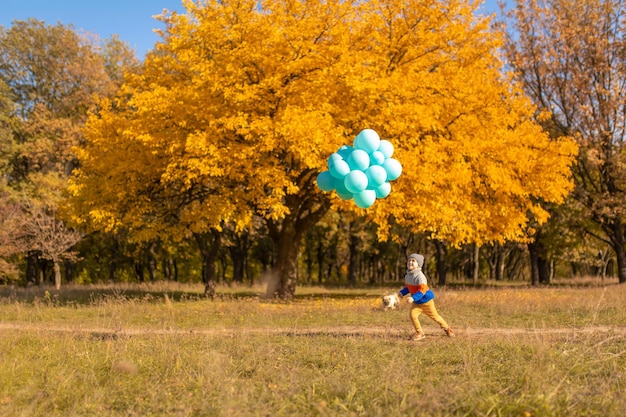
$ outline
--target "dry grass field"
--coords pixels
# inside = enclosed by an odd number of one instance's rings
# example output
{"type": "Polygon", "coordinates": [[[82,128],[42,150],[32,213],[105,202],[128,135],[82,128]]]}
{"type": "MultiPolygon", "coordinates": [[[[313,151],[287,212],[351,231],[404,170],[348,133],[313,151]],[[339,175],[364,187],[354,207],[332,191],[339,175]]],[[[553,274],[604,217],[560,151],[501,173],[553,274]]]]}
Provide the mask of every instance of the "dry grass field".
{"type": "Polygon", "coordinates": [[[438,309],[458,333],[456,338],[447,338],[427,317],[421,320],[428,337],[419,343],[406,340],[411,331],[407,304],[395,311],[383,312],[379,302],[386,289],[346,289],[298,288],[296,300],[289,302],[264,301],[262,287],[219,288],[216,300],[204,299],[201,286],[167,284],[65,287],[58,293],[50,288],[20,289],[0,286],[0,416],[524,416],[626,416],[626,286],[607,282],[603,285],[555,286],[547,288],[505,287],[435,289],[438,309]]]}

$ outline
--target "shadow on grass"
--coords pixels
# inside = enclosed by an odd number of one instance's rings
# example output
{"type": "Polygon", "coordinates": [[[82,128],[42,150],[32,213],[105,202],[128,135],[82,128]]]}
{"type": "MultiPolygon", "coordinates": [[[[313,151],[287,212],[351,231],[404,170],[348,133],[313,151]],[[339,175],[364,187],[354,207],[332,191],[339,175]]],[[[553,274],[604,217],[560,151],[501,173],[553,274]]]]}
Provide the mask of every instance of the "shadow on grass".
{"type": "MultiPolygon", "coordinates": [[[[47,285],[26,287],[8,286],[0,286],[0,302],[20,302],[29,304],[42,302],[46,304],[61,306],[72,305],[91,305],[106,301],[136,301],[160,303],[164,302],[166,295],[169,300],[179,302],[191,301],[232,300],[245,300],[256,299],[266,302],[289,302],[280,300],[266,299],[264,293],[252,288],[229,288],[224,291],[218,291],[213,299],[205,295],[201,285],[189,286],[189,289],[183,288],[168,288],[167,283],[161,286],[141,285],[128,285],[130,286],[112,284],[111,286],[72,285],[64,286],[59,290],[47,285]]],[[[295,295],[292,301],[335,299],[348,299],[379,296],[365,291],[328,290],[324,289],[319,292],[307,292],[295,295]]]]}
{"type": "Polygon", "coordinates": [[[170,290],[143,288],[122,288],[115,286],[109,288],[101,287],[95,288],[91,286],[69,286],[57,291],[54,287],[44,286],[34,286],[29,288],[17,287],[0,287],[0,299],[18,302],[30,303],[41,302],[56,305],[89,305],[104,301],[121,301],[140,300],[146,302],[163,302],[166,294],[171,301],[189,301],[207,299],[203,293],[191,290],[170,290]]]}
{"type": "MultiPolygon", "coordinates": [[[[321,339],[325,338],[338,339],[374,339],[395,341],[400,340],[410,341],[407,337],[411,334],[400,328],[394,330],[385,328],[356,327],[349,329],[342,327],[327,326],[329,327],[294,329],[281,328],[265,329],[249,329],[243,332],[239,329],[184,329],[135,329],[117,330],[63,327],[40,327],[40,331],[62,334],[67,334],[74,338],[98,342],[108,342],[123,341],[133,338],[158,335],[181,337],[203,337],[214,338],[225,337],[262,338],[271,338],[280,337],[310,339],[321,339]]],[[[443,338],[443,335],[430,334],[433,340],[443,338]]],[[[16,328],[13,330],[27,330],[23,328],[16,328]]]]}
{"type": "MultiPolygon", "coordinates": [[[[4,285],[0,287],[0,302],[44,303],[57,306],[74,305],[91,305],[107,301],[135,301],[162,303],[167,298],[172,301],[180,302],[191,301],[212,301],[204,293],[204,285],[200,283],[192,284],[185,284],[170,282],[159,282],[142,284],[132,283],[83,285],[74,284],[64,286],[58,291],[53,286],[47,285],[25,287],[4,285]]],[[[275,302],[279,303],[330,299],[339,300],[361,298],[377,298],[389,292],[395,292],[401,287],[402,283],[387,283],[368,286],[364,284],[352,286],[338,286],[334,285],[316,286],[300,285],[291,301],[268,299],[260,286],[225,286],[218,290],[215,300],[247,300],[254,299],[266,302],[275,302]]],[[[531,286],[527,281],[503,282],[489,281],[473,283],[464,281],[458,282],[449,282],[444,286],[432,284],[437,291],[489,290],[536,288],[560,288],[601,287],[619,285],[618,279],[602,279],[597,278],[559,280],[547,285],[531,286]]]]}

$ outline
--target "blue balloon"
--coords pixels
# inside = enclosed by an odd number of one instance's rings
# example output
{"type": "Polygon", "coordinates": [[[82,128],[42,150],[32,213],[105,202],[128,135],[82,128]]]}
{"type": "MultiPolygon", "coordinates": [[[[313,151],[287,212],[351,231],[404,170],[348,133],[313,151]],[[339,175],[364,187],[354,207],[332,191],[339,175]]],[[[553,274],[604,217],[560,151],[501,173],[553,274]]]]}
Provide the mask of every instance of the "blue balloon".
{"type": "Polygon", "coordinates": [[[358,170],[365,171],[370,165],[370,159],[368,154],[366,151],[358,149],[354,149],[348,158],[348,164],[351,170],[358,170]]]}
{"type": "Polygon", "coordinates": [[[357,135],[354,140],[353,143],[353,148],[356,149],[361,149],[360,144],[360,140],[361,140],[360,136],[357,135]]]}
{"type": "Polygon", "coordinates": [[[380,138],[377,132],[371,129],[364,129],[359,133],[355,139],[354,144],[355,148],[363,150],[367,152],[368,154],[377,150],[380,144],[380,138]]]}
{"type": "Polygon", "coordinates": [[[337,154],[341,156],[344,160],[347,160],[349,156],[352,152],[354,150],[352,146],[346,145],[342,145],[337,152],[337,154]]]}
{"type": "Polygon", "coordinates": [[[367,190],[367,189],[353,195],[355,204],[359,207],[364,209],[369,207],[373,205],[376,199],[376,194],[374,190],[367,190]]]}
{"type": "Polygon", "coordinates": [[[346,189],[352,193],[357,193],[362,191],[367,188],[368,182],[367,175],[363,171],[357,170],[353,170],[345,176],[344,183],[346,189]]]}
{"type": "Polygon", "coordinates": [[[394,151],[394,148],[392,144],[387,140],[381,140],[379,146],[377,150],[382,153],[386,157],[384,158],[389,158],[393,155],[394,151]]]}
{"type": "Polygon", "coordinates": [[[350,200],[353,198],[353,194],[347,191],[345,192],[336,191],[338,196],[343,200],[349,201],[350,200]]]}
{"type": "Polygon", "coordinates": [[[344,180],[336,179],[334,180],[335,186],[335,190],[338,196],[343,200],[349,200],[353,198],[353,194],[345,188],[344,180]]]}
{"type": "Polygon", "coordinates": [[[329,165],[329,170],[332,176],[339,179],[343,179],[350,171],[350,167],[346,161],[342,159],[334,159],[329,165]]]}
{"type": "Polygon", "coordinates": [[[361,208],[367,208],[374,204],[377,198],[385,198],[390,194],[391,188],[389,181],[395,180],[401,175],[402,169],[400,162],[392,158],[394,151],[393,145],[388,140],[381,140],[377,132],[371,129],[363,129],[354,140],[353,146],[343,145],[334,153],[330,155],[327,161],[328,170],[319,173],[316,179],[317,186],[323,191],[330,191],[335,190],[340,199],[347,200],[354,199],[356,205],[361,208]]]}
{"type": "Polygon", "coordinates": [[[316,179],[318,187],[323,191],[331,191],[335,189],[335,183],[334,178],[329,171],[324,171],[317,175],[316,179]]]}
{"type": "Polygon", "coordinates": [[[338,153],[333,153],[328,157],[327,162],[327,166],[329,170],[331,170],[336,161],[340,161],[344,160],[345,161],[343,157],[338,153]]]}
{"type": "Polygon", "coordinates": [[[368,179],[368,188],[375,188],[387,181],[387,174],[386,169],[379,165],[371,165],[365,172],[368,179]]]}
{"type": "Polygon", "coordinates": [[[338,152],[335,152],[330,155],[328,159],[329,162],[335,160],[340,159],[344,159],[342,155],[338,152]]]}
{"type": "Polygon", "coordinates": [[[387,179],[390,181],[397,179],[401,175],[402,169],[400,162],[393,158],[389,158],[385,160],[382,166],[387,172],[387,179]]]}
{"type": "Polygon", "coordinates": [[[379,151],[375,151],[370,154],[370,164],[373,165],[382,165],[386,159],[384,154],[379,151]]]}
{"type": "Polygon", "coordinates": [[[391,185],[389,182],[385,182],[379,186],[374,190],[377,198],[383,198],[387,197],[390,193],[391,189],[391,185]]]}

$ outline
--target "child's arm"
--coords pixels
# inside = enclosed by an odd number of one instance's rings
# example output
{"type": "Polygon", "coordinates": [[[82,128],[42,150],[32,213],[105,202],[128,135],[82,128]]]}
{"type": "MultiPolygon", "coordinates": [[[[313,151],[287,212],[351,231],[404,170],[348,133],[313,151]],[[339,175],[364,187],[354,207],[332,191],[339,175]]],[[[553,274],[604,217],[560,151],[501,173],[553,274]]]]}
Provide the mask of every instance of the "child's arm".
{"type": "Polygon", "coordinates": [[[410,303],[422,304],[429,301],[434,298],[434,294],[427,286],[425,292],[419,292],[419,291],[413,294],[408,300],[409,304],[410,303]]]}

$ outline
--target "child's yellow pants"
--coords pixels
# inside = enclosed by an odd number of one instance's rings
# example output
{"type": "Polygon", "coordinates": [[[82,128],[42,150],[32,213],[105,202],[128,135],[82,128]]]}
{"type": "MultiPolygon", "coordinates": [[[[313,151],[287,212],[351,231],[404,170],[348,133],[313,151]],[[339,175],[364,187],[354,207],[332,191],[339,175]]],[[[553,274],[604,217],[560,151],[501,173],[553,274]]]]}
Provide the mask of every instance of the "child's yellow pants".
{"type": "Polygon", "coordinates": [[[423,313],[437,323],[444,330],[449,328],[447,322],[440,316],[435,307],[434,300],[431,300],[423,304],[412,304],[410,312],[410,318],[417,333],[423,333],[422,328],[420,322],[418,318],[421,313],[423,313]]]}

